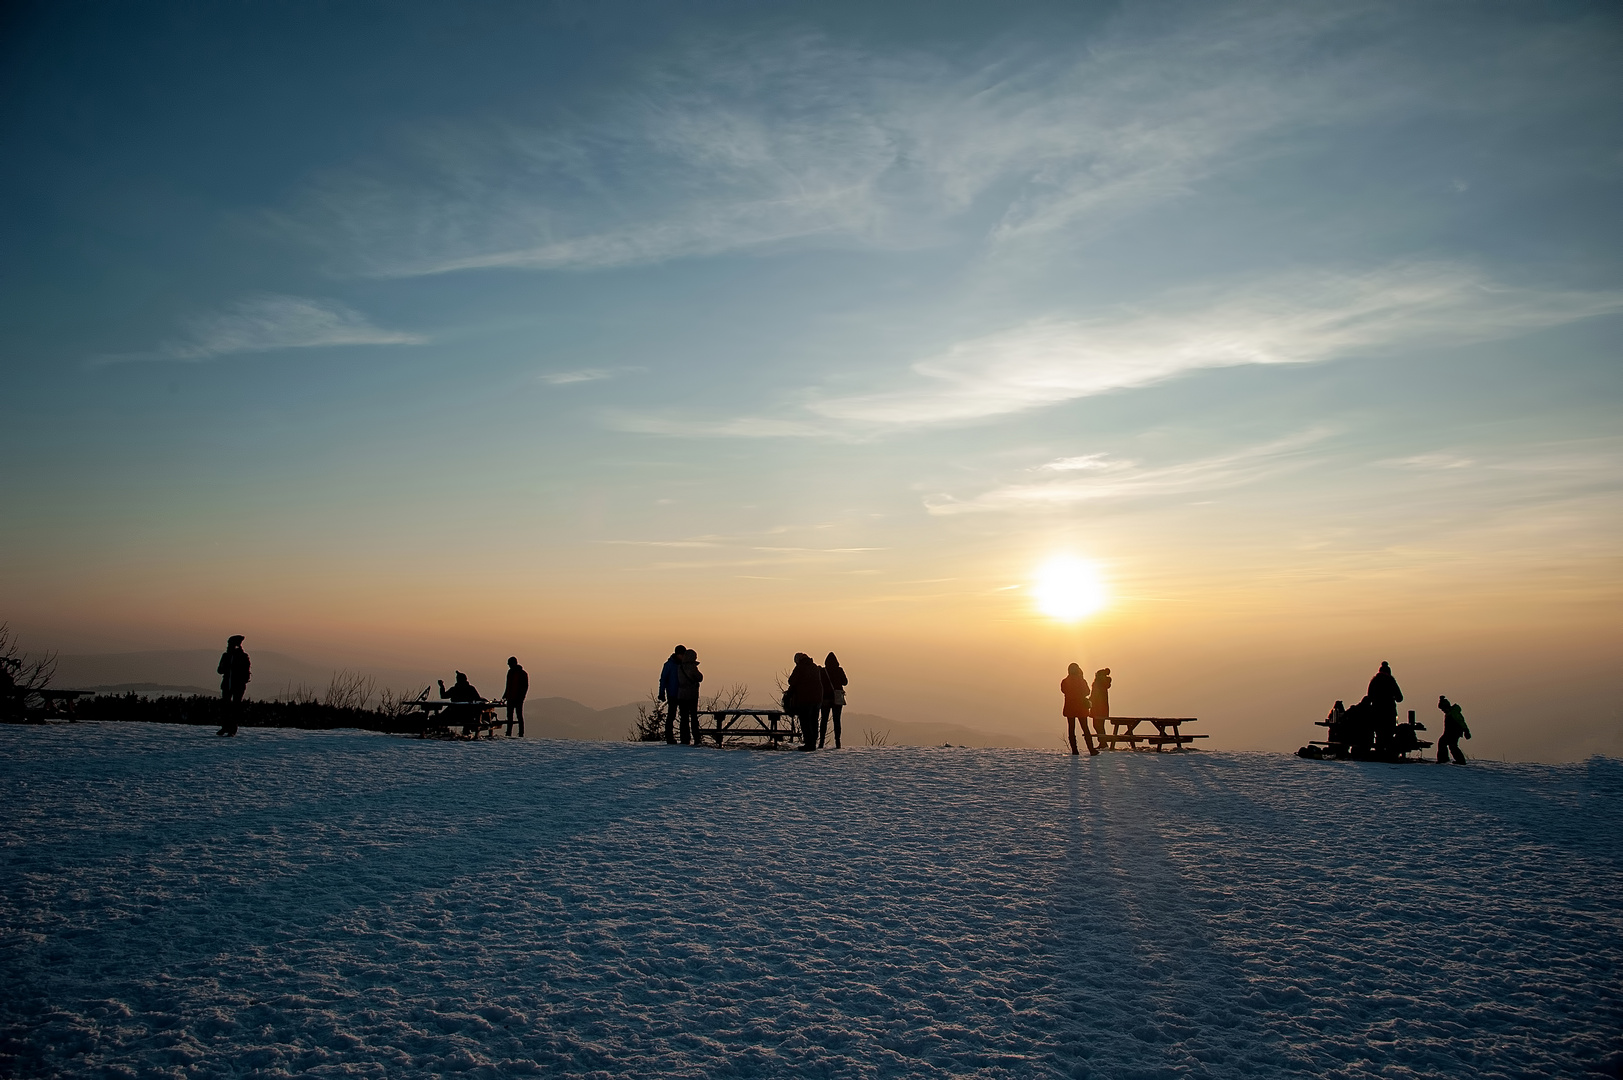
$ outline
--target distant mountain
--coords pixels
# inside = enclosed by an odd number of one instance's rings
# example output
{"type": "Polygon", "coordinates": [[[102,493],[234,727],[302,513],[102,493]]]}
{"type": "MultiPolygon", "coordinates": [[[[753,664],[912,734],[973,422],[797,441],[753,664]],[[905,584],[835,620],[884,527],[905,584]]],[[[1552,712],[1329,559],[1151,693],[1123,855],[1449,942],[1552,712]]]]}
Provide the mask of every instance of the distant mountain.
{"type": "MultiPolygon", "coordinates": [[[[166,650],[110,654],[60,655],[52,685],[65,689],[134,688],[134,683],[185,689],[174,692],[193,692],[197,687],[210,694],[218,694],[219,678],[216,669],[222,649],[200,650],[166,650]]],[[[268,650],[249,649],[253,667],[247,695],[251,698],[268,699],[286,697],[303,686],[320,696],[327,688],[336,669],[268,650]]],[[[431,683],[430,679],[408,671],[385,671],[369,668],[365,673],[378,676],[378,688],[418,689],[431,683]]]]}

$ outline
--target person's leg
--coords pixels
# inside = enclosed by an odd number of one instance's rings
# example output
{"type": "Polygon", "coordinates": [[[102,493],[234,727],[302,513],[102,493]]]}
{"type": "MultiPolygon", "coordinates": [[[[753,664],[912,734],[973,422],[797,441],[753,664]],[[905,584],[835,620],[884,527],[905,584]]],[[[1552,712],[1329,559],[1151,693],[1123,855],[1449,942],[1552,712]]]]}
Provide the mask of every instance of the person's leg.
{"type": "Polygon", "coordinates": [[[509,703],[506,707],[506,728],[505,735],[510,738],[512,737],[515,718],[515,708],[513,704],[509,703]]]}
{"type": "Polygon", "coordinates": [[[831,706],[825,704],[820,707],[819,711],[817,744],[819,749],[826,747],[826,743],[831,711],[831,706]]]}
{"type": "Polygon", "coordinates": [[[843,709],[843,705],[834,705],[832,708],[832,716],[833,732],[836,749],[841,748],[841,717],[843,709]]]}
{"type": "Polygon", "coordinates": [[[1439,738],[1437,744],[1437,763],[1444,763],[1448,761],[1448,737],[1445,735],[1439,738]]]}
{"type": "Polygon", "coordinates": [[[801,712],[800,719],[802,729],[804,748],[809,751],[817,749],[818,708],[812,707],[801,712]]]}
{"type": "Polygon", "coordinates": [[[683,700],[680,706],[681,717],[679,742],[684,745],[695,744],[699,742],[697,715],[697,700],[683,700]]]}
{"type": "Polygon", "coordinates": [[[667,744],[675,744],[675,739],[674,727],[677,719],[678,705],[674,696],[667,699],[666,706],[664,737],[667,744]]]}
{"type": "Polygon", "coordinates": [[[525,737],[525,732],[523,708],[523,700],[521,697],[514,707],[517,719],[518,735],[521,739],[525,737]]]}
{"type": "MultiPolygon", "coordinates": [[[[1067,716],[1068,735],[1068,739],[1071,750],[1071,754],[1075,756],[1079,754],[1076,738],[1077,717],[1067,716]]],[[[1087,731],[1085,720],[1083,724],[1084,738],[1087,731]]]]}
{"type": "Polygon", "coordinates": [[[1459,737],[1457,736],[1449,741],[1449,748],[1454,762],[1458,764],[1462,764],[1466,763],[1466,758],[1459,746],[1459,737]]]}
{"type": "Polygon", "coordinates": [[[1083,740],[1089,751],[1090,756],[1097,756],[1099,752],[1098,745],[1103,745],[1102,741],[1097,745],[1085,719],[1081,724],[1082,730],[1083,740]]]}

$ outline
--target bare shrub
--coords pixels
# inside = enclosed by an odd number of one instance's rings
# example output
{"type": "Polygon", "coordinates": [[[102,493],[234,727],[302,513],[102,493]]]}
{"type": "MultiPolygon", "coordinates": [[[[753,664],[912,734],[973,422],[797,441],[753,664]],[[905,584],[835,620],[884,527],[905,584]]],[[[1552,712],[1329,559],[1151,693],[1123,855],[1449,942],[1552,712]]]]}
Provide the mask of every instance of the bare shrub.
{"type": "Polygon", "coordinates": [[[398,719],[419,713],[414,703],[426,699],[430,688],[425,687],[416,692],[398,692],[387,688],[381,692],[375,712],[392,719],[398,719]]]}
{"type": "Polygon", "coordinates": [[[888,729],[882,732],[871,729],[864,729],[864,736],[865,744],[869,746],[877,746],[879,747],[891,745],[890,738],[890,733],[888,729]]]}
{"type": "Polygon", "coordinates": [[[720,689],[708,698],[701,699],[699,707],[700,711],[732,710],[746,708],[750,694],[749,687],[743,683],[735,683],[727,687],[720,689]]]}
{"type": "Polygon", "coordinates": [[[48,687],[55,673],[57,662],[55,653],[46,652],[37,657],[32,657],[21,649],[19,642],[6,622],[0,622],[0,661],[18,691],[24,693],[41,690],[48,687]]]}
{"type": "Polygon", "coordinates": [[[346,668],[333,673],[322,701],[328,707],[366,709],[376,691],[376,678],[346,668]]]}

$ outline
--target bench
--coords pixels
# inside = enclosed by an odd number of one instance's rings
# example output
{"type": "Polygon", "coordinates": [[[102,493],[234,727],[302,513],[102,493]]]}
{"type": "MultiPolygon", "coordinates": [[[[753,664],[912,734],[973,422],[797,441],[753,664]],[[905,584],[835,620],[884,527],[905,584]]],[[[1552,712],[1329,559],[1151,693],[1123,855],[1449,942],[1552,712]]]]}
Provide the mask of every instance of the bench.
{"type": "Polygon", "coordinates": [[[508,725],[506,720],[497,718],[497,710],[506,707],[505,699],[459,701],[423,698],[407,704],[422,710],[421,724],[416,733],[419,738],[433,738],[452,739],[467,737],[474,739],[486,734],[493,739],[496,729],[508,725]],[[460,736],[452,731],[453,727],[461,727],[466,734],[460,736]]]}
{"type": "Polygon", "coordinates": [[[1170,745],[1175,749],[1182,750],[1185,745],[1198,739],[1209,738],[1206,734],[1182,733],[1181,725],[1198,722],[1198,718],[1124,717],[1106,717],[1113,729],[1112,733],[1096,736],[1102,745],[1114,749],[1123,743],[1131,750],[1138,750],[1141,744],[1160,752],[1170,745]],[[1155,734],[1137,732],[1138,725],[1145,723],[1151,724],[1155,729],[1155,734]]]}

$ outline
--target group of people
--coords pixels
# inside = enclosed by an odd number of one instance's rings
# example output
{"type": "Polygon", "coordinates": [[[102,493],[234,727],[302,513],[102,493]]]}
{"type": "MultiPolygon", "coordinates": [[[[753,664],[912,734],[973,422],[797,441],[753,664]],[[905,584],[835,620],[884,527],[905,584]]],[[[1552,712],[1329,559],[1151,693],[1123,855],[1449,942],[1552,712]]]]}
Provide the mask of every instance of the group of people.
{"type": "Polygon", "coordinates": [[[1091,686],[1082,668],[1076,662],[1068,665],[1068,674],[1060,685],[1064,702],[1064,714],[1067,721],[1068,739],[1072,756],[1078,756],[1077,731],[1078,725],[1090,755],[1097,756],[1104,741],[1106,725],[1110,715],[1108,694],[1112,681],[1109,667],[1097,670],[1091,686]],[[1094,735],[1099,736],[1099,745],[1095,744],[1094,735]],[[1089,725],[1090,717],[1093,725],[1091,732],[1089,725]]]}
{"type": "MultiPolygon", "coordinates": [[[[1338,699],[1327,717],[1328,741],[1333,747],[1340,746],[1352,757],[1395,758],[1425,747],[1416,733],[1427,729],[1417,722],[1413,710],[1409,711],[1407,722],[1399,724],[1397,705],[1405,699],[1388,662],[1383,661],[1368,685],[1366,695],[1349,709],[1338,699]]],[[[1465,763],[1466,759],[1458,744],[1462,736],[1469,741],[1471,734],[1461,707],[1440,695],[1437,706],[1444,715],[1444,732],[1437,742],[1437,762],[1465,763]]]]}
{"type": "MultiPolygon", "coordinates": [[[[781,703],[784,711],[795,717],[800,730],[804,751],[826,747],[831,726],[836,750],[842,747],[841,717],[846,700],[847,676],[834,653],[830,652],[821,667],[806,653],[796,653],[781,703]]],[[[696,651],[678,643],[660,671],[657,699],[665,705],[664,738],[667,744],[700,745],[699,708],[700,686],[703,680],[696,651]]]]}
{"type": "MultiPolygon", "coordinates": [[[[508,666],[503,696],[506,709],[506,737],[512,737],[516,720],[518,737],[524,738],[524,723],[523,706],[529,687],[528,675],[515,656],[507,659],[508,666]]],[[[478,721],[477,713],[472,707],[473,703],[482,703],[485,699],[471,683],[464,672],[456,670],[452,686],[448,689],[442,679],[437,681],[440,699],[453,702],[453,712],[460,703],[464,733],[468,734],[478,721]]],[[[452,721],[459,718],[453,714],[452,721]]]]}

